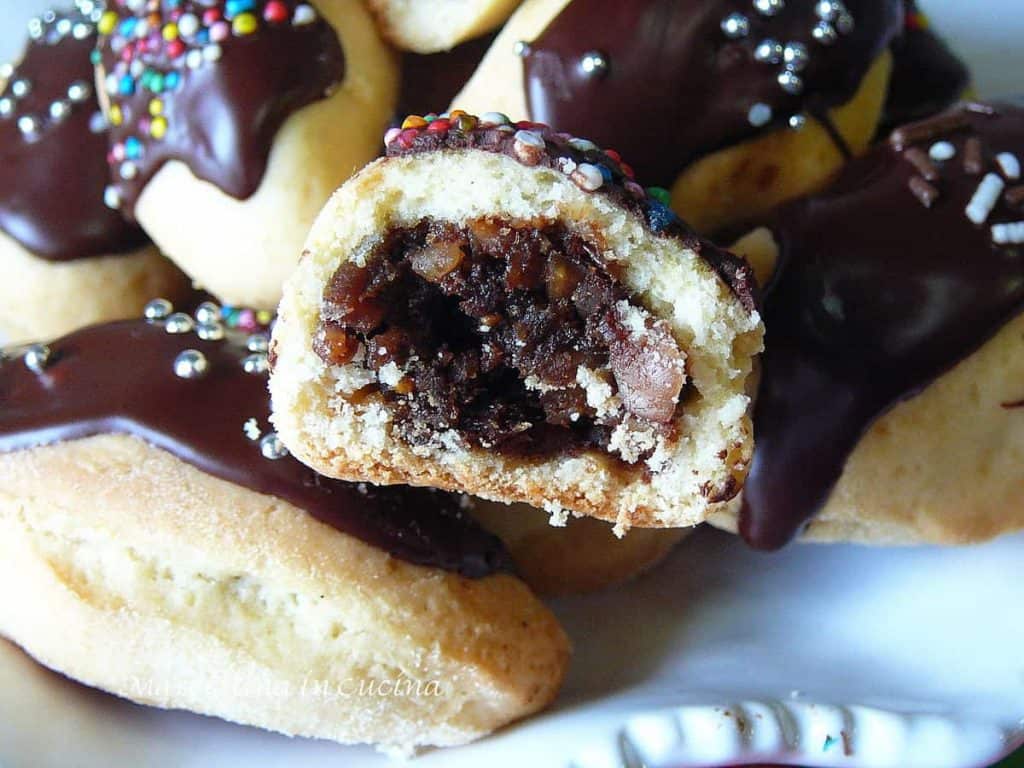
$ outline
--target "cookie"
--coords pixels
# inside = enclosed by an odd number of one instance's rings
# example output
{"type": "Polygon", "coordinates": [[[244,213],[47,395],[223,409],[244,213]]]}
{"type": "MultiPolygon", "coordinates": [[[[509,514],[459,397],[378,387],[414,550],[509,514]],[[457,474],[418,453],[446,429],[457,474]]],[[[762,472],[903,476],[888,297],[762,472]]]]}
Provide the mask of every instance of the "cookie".
{"type": "Polygon", "coordinates": [[[162,250],[201,286],[228,303],[270,309],[277,305],[283,280],[294,266],[311,222],[332,191],[354,171],[377,154],[380,131],[393,114],[398,78],[396,59],[379,38],[368,12],[358,0],[324,0],[314,3],[279,0],[241,3],[185,1],[151,13],[144,4],[118,0],[101,16],[98,74],[111,131],[109,199],[141,224],[162,250]]]}
{"type": "Polygon", "coordinates": [[[750,451],[746,380],[762,339],[747,264],[692,234],[664,203],[648,195],[617,156],[533,123],[510,124],[504,116],[454,114],[429,120],[413,117],[386,137],[388,157],[371,164],[341,188],[316,221],[298,271],[289,279],[274,335],[276,360],[271,381],[275,424],[292,453],[325,475],[365,481],[433,486],[488,498],[595,516],[626,527],[692,525],[731,503],[742,484],[750,451]]]}
{"type": "Polygon", "coordinates": [[[215,309],[202,305],[195,316],[161,313],[159,302],[150,307],[150,319],[95,326],[44,346],[34,346],[0,364],[0,570],[19,584],[0,599],[0,631],[46,665],[92,686],[153,706],[190,710],[285,733],[399,749],[463,743],[543,707],[555,694],[567,663],[568,645],[558,623],[511,571],[511,562],[500,541],[471,521],[454,497],[426,490],[348,485],[319,477],[290,456],[270,429],[266,376],[266,335],[241,336],[215,321],[215,309]]]}
{"type": "Polygon", "coordinates": [[[902,3],[897,0],[853,0],[820,3],[815,0],[759,0],[755,3],[724,0],[649,0],[627,3],[608,0],[527,0],[510,20],[471,81],[451,106],[473,111],[492,110],[549,124],[559,130],[589,136],[603,146],[615,148],[633,163],[640,178],[671,190],[673,207],[701,233],[754,219],[779,203],[820,187],[842,164],[846,156],[862,152],[875,133],[885,96],[892,58],[886,50],[903,25],[902,3]]]}
{"type": "Polygon", "coordinates": [[[369,5],[378,22],[382,34],[388,41],[401,50],[422,54],[431,54],[450,50],[459,44],[483,35],[501,25],[522,0],[368,0],[369,5]]]}
{"type": "Polygon", "coordinates": [[[968,543],[1024,527],[1024,424],[1019,407],[1024,358],[1020,353],[1024,303],[1024,186],[1020,177],[1024,149],[1024,108],[1008,103],[966,103],[931,119],[898,128],[886,142],[850,165],[828,190],[782,209],[769,228],[779,254],[777,272],[768,287],[764,307],[768,337],[754,417],[756,449],[739,519],[727,514],[714,522],[737,529],[756,546],[773,549],[802,532],[807,538],[882,543],[968,543]]]}
{"type": "Polygon", "coordinates": [[[52,12],[29,24],[29,38],[20,60],[0,71],[0,166],[0,272],[5,277],[0,287],[0,334],[9,341],[54,337],[90,323],[136,315],[153,295],[182,293],[186,286],[185,278],[157,252],[142,232],[105,204],[106,170],[106,131],[94,90],[90,54],[96,40],[95,15],[79,8],[64,12],[52,12]]]}

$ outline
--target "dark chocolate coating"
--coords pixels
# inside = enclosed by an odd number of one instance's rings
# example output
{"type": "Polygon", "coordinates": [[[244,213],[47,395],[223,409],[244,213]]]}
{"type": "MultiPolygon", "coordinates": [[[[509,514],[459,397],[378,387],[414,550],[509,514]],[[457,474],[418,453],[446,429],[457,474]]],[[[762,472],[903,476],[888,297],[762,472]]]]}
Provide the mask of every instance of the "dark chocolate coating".
{"type": "Polygon", "coordinates": [[[882,132],[886,134],[900,124],[921,119],[944,110],[961,98],[970,82],[970,73],[966,66],[930,28],[921,25],[919,11],[914,0],[907,0],[907,25],[903,34],[892,44],[893,68],[883,119],[882,132]]]}
{"type": "Polygon", "coordinates": [[[603,146],[617,149],[646,182],[669,186],[685,167],[700,157],[783,125],[794,114],[808,113],[819,117],[852,98],[871,64],[901,29],[903,16],[902,0],[845,0],[854,21],[853,29],[826,46],[811,36],[818,19],[815,0],[788,0],[774,17],[757,13],[750,0],[573,0],[533,42],[523,60],[530,118],[561,130],[589,137],[603,146]],[[809,55],[806,67],[798,73],[805,86],[799,95],[788,94],[776,80],[784,64],[758,61],[753,53],[760,42],[770,38],[782,44],[801,42],[809,55]],[[731,41],[720,28],[724,19],[734,12],[746,16],[750,34],[731,41]],[[605,75],[590,75],[580,66],[585,53],[599,51],[609,64],[605,75]],[[755,103],[770,106],[772,119],[756,127],[748,117],[755,103]]]}
{"type": "Polygon", "coordinates": [[[245,373],[240,362],[249,352],[236,341],[203,341],[193,334],[168,334],[161,324],[135,320],[97,326],[74,333],[52,344],[50,363],[42,374],[34,374],[17,357],[0,365],[0,453],[106,433],[129,433],[173,454],[205,472],[238,485],[291,502],[324,523],[408,562],[447,569],[472,578],[510,569],[510,560],[498,539],[485,531],[463,513],[454,496],[415,488],[376,488],[323,478],[290,456],[274,460],[263,457],[259,442],[247,438],[242,425],[254,417],[263,433],[270,429],[266,375],[245,373]],[[210,365],[206,375],[197,379],[179,378],[172,369],[177,355],[188,348],[203,352],[210,365]]]}
{"type": "Polygon", "coordinates": [[[93,67],[89,57],[97,38],[93,22],[77,12],[63,13],[46,26],[43,36],[29,41],[22,58],[0,95],[14,103],[12,114],[0,120],[0,228],[32,254],[52,262],[131,252],[147,242],[143,233],[104,203],[104,191],[108,182],[108,169],[104,159],[107,147],[106,133],[91,120],[100,111],[93,87],[93,67]],[[18,127],[19,118],[32,117],[38,121],[39,131],[25,135],[18,127]],[[74,83],[85,84],[88,96],[76,102],[69,100],[68,89],[74,83]],[[20,79],[30,82],[31,91],[21,99],[15,99],[13,83],[20,79]],[[78,37],[73,33],[58,35],[55,25],[64,20],[80,30],[78,37]],[[62,119],[54,119],[49,111],[53,102],[64,102],[67,113],[62,119]]]}
{"type": "Polygon", "coordinates": [[[431,112],[438,113],[445,111],[472,75],[495,39],[496,33],[460,44],[449,51],[432,54],[404,53],[402,57],[402,77],[398,107],[396,113],[399,123],[407,115],[423,115],[431,112]]]}
{"type": "MultiPolygon", "coordinates": [[[[179,79],[177,86],[155,92],[138,78],[130,95],[115,92],[109,97],[125,116],[121,125],[112,125],[110,133],[113,146],[134,138],[141,142],[141,156],[134,160],[138,173],[131,179],[121,177],[121,160],[111,161],[111,175],[126,214],[131,215],[143,189],[168,160],[182,161],[198,178],[209,182],[236,199],[245,200],[255,193],[262,181],[276,134],[287,118],[303,107],[322,99],[345,78],[346,62],[336,31],[320,16],[313,22],[296,26],[291,21],[275,24],[262,23],[256,32],[243,36],[231,35],[220,43],[220,59],[189,68],[186,54],[172,60],[166,45],[160,44],[155,51],[140,45],[132,57],[165,78],[170,72],[179,79]],[[153,138],[139,122],[148,119],[150,102],[157,97],[162,101],[168,132],[161,138],[153,138]]],[[[208,2],[161,0],[160,21],[165,25],[178,11],[203,16],[208,2]]],[[[121,57],[111,48],[117,34],[100,37],[103,72],[121,78],[117,65],[121,57]]],[[[146,8],[134,13],[120,0],[110,4],[121,20],[147,18],[146,8]]],[[[202,51],[207,45],[188,43],[186,50],[202,51]]],[[[295,0],[285,0],[290,15],[298,4],[295,0]]]]}
{"type": "MultiPolygon", "coordinates": [[[[746,487],[740,530],[755,547],[774,548],[785,544],[823,506],[862,434],[888,409],[917,393],[976,350],[1024,308],[1024,245],[993,243],[992,224],[1024,221],[1024,209],[1004,193],[983,225],[971,223],[964,211],[986,173],[999,174],[994,155],[1009,152],[1024,160],[1024,109],[997,103],[994,114],[980,114],[976,104],[899,131],[896,142],[886,142],[848,166],[828,191],[784,207],[773,226],[781,251],[777,277],[768,288],[764,308],[766,333],[761,385],[754,416],[756,450],[746,487]],[[980,139],[983,164],[979,173],[965,170],[966,145],[980,139]],[[957,155],[946,161],[927,161],[929,149],[937,140],[953,143],[957,155]],[[938,193],[929,208],[909,186],[916,176],[915,187],[938,193]]],[[[1022,182],[1006,181],[1007,191],[1022,182]]]]}

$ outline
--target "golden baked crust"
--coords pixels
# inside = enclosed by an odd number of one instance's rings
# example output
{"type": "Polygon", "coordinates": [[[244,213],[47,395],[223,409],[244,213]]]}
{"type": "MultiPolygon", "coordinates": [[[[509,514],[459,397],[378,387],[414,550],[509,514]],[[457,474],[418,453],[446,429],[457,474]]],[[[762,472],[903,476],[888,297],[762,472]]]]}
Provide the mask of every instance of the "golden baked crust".
{"type": "MultiPolygon", "coordinates": [[[[848,541],[880,545],[973,543],[1024,528],[1024,410],[1003,407],[1024,399],[1024,355],[1020,354],[1024,331],[1024,316],[1018,316],[974,353],[915,396],[895,406],[872,425],[847,460],[844,471],[822,511],[810,523],[802,539],[814,541],[848,541]]],[[[746,255],[762,280],[771,274],[777,253],[771,236],[760,229],[738,243],[736,249],[746,255]]],[[[731,512],[710,517],[710,523],[735,532],[737,516],[731,512]]]]}
{"type": "Polygon", "coordinates": [[[83,682],[145,704],[190,710],[282,732],[405,750],[421,745],[447,745],[467,742],[546,705],[558,689],[568,658],[568,643],[556,621],[520,580],[505,574],[472,581],[447,572],[407,564],[319,522],[286,502],[219,480],[132,436],[101,436],[0,456],[0,577],[13,586],[0,601],[0,631],[46,665],[83,682]]]}
{"type": "Polygon", "coordinates": [[[656,566],[692,530],[687,528],[661,529],[634,528],[625,536],[617,537],[608,523],[594,518],[569,516],[564,520],[551,521],[548,513],[524,504],[508,505],[476,499],[470,510],[470,515],[502,540],[514,560],[518,573],[534,591],[543,596],[556,596],[594,592],[625,582],[656,566]]]}
{"type": "Polygon", "coordinates": [[[89,324],[141,315],[144,305],[156,295],[174,299],[184,296],[188,289],[188,279],[153,246],[146,246],[128,254],[96,257],[70,261],[47,261],[32,254],[5,233],[0,233],[0,336],[5,343],[13,343],[52,339],[89,324]]]}
{"type": "Polygon", "coordinates": [[[397,99],[398,71],[396,58],[382,41],[369,14],[359,0],[321,0],[316,8],[337,32],[346,56],[345,79],[327,98],[304,107],[290,116],[276,135],[265,174],[257,192],[246,200],[237,200],[210,183],[196,178],[184,163],[173,161],[164,165],[143,190],[135,209],[136,218],[161,249],[201,286],[230,304],[273,309],[280,299],[281,284],[294,267],[310,224],[331,193],[350,175],[379,153],[381,132],[391,117],[397,99]]]}
{"type": "MultiPolygon", "coordinates": [[[[820,188],[843,163],[842,155],[819,122],[810,118],[802,131],[779,130],[701,158],[679,173],[671,188],[673,209],[700,232],[711,232],[730,225],[749,221],[780,203],[820,188]]],[[[477,113],[496,110],[516,120],[529,116],[522,61],[514,52],[515,42],[535,40],[571,0],[526,0],[508,21],[466,86],[455,98],[450,107],[477,113]]],[[[846,104],[829,112],[832,122],[856,155],[865,150],[876,131],[887,91],[892,57],[887,50],[876,60],[864,78],[856,95],[846,104]]]]}
{"type": "Polygon", "coordinates": [[[446,51],[458,44],[484,34],[499,26],[514,10],[521,0],[368,0],[370,8],[377,20],[383,36],[399,49],[424,54],[446,51]]]}
{"type": "Polygon", "coordinates": [[[402,483],[456,490],[502,502],[525,502],[552,512],[567,510],[612,521],[620,527],[673,527],[697,524],[712,510],[726,507],[744,478],[750,453],[749,399],[744,389],[754,355],[761,349],[761,325],[757,313],[747,310],[708,263],[679,239],[653,235],[641,218],[604,195],[585,193],[559,171],[538,166],[529,168],[504,155],[474,150],[441,150],[424,154],[377,160],[343,186],[320,215],[307,241],[305,258],[288,282],[274,334],[277,361],[271,379],[275,427],[295,456],[326,476],[384,484],[402,483]],[[478,218],[520,221],[548,220],[578,231],[601,233],[607,258],[615,262],[625,288],[653,314],[663,319],[686,356],[693,394],[674,418],[675,435],[659,444],[649,483],[637,472],[623,473],[608,465],[605,454],[593,451],[526,462],[465,444],[453,431],[439,435],[435,444],[413,446],[392,435],[388,408],[374,400],[357,401],[350,396],[368,384],[367,371],[360,362],[327,367],[311,346],[320,319],[324,288],[341,263],[360,258],[359,246],[393,226],[410,225],[424,218],[458,223],[478,218]],[[445,179],[443,194],[436,194],[438,179],[445,179]]]}

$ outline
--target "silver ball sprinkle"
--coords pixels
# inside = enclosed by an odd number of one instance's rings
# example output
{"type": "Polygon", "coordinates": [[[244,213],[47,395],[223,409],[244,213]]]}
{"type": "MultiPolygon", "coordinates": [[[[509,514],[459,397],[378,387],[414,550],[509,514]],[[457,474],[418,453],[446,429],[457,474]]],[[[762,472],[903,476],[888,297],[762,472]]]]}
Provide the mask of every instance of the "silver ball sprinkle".
{"type": "Polygon", "coordinates": [[[789,70],[795,72],[799,72],[806,68],[810,57],[806,46],[798,42],[790,42],[785,45],[783,52],[783,58],[784,66],[789,70]]]}
{"type": "Polygon", "coordinates": [[[754,0],[753,5],[756,11],[761,14],[767,16],[776,16],[785,6],[784,0],[754,0]]]}
{"type": "Polygon", "coordinates": [[[162,320],[168,317],[173,311],[173,306],[171,302],[163,298],[157,298],[148,302],[145,306],[143,312],[144,318],[151,321],[162,320]]]}
{"type": "Polygon", "coordinates": [[[770,106],[761,102],[753,104],[748,113],[748,120],[753,127],[761,127],[767,124],[772,120],[773,114],[770,106]]]}
{"type": "Polygon", "coordinates": [[[278,436],[276,432],[269,432],[260,439],[260,449],[263,456],[270,460],[278,460],[288,456],[288,450],[278,436]]]}
{"type": "Polygon", "coordinates": [[[513,47],[513,52],[516,57],[524,58],[530,54],[531,48],[529,44],[525,41],[517,41],[513,47]]]}
{"type": "Polygon", "coordinates": [[[173,368],[175,375],[181,378],[188,379],[195,379],[200,378],[206,374],[209,368],[208,360],[202,352],[192,349],[187,349],[178,354],[174,361],[173,368]]]}
{"type": "Polygon", "coordinates": [[[812,30],[812,36],[818,42],[823,45],[830,45],[837,40],[838,34],[835,28],[828,21],[820,21],[812,30]]]}
{"type": "Polygon", "coordinates": [[[69,87],[67,93],[69,99],[76,103],[81,103],[88,99],[92,92],[91,87],[87,82],[79,80],[72,83],[69,87]]]}
{"type": "Polygon", "coordinates": [[[826,21],[831,21],[835,19],[843,9],[842,3],[835,0],[820,0],[816,3],[815,12],[819,19],[826,21]]]}
{"type": "Polygon", "coordinates": [[[83,40],[89,37],[92,33],[92,28],[90,25],[80,22],[74,25],[72,29],[72,36],[77,40],[83,40]]]}
{"type": "Polygon", "coordinates": [[[31,82],[24,78],[20,78],[13,81],[11,85],[11,92],[16,99],[20,99],[23,98],[31,93],[32,87],[31,82]]]}
{"type": "Polygon", "coordinates": [[[28,369],[37,374],[41,374],[45,370],[51,355],[51,351],[48,346],[41,344],[32,344],[26,350],[23,356],[24,363],[28,369]]]}
{"type": "Polygon", "coordinates": [[[801,130],[806,124],[806,116],[799,114],[795,114],[790,117],[788,121],[789,127],[793,130],[801,130]]]}
{"type": "Polygon", "coordinates": [[[584,54],[580,62],[580,66],[583,72],[591,76],[602,76],[607,73],[609,66],[608,61],[604,54],[598,51],[591,51],[584,54]]]}
{"type": "Polygon", "coordinates": [[[255,334],[248,337],[246,344],[247,349],[251,352],[258,353],[267,353],[269,350],[269,340],[265,335],[259,334],[255,334]]]}
{"type": "Polygon", "coordinates": [[[62,37],[66,36],[72,32],[72,21],[67,18],[62,18],[56,22],[56,31],[59,36],[62,37]]]}
{"type": "Polygon", "coordinates": [[[849,12],[843,11],[836,20],[836,27],[840,34],[846,35],[852,32],[855,26],[855,22],[853,17],[849,12]]]}
{"type": "Polygon", "coordinates": [[[741,13],[735,12],[723,19],[720,26],[722,31],[728,39],[738,39],[746,37],[749,33],[750,29],[749,19],[741,13]]]}
{"type": "Polygon", "coordinates": [[[17,124],[19,130],[24,137],[28,138],[36,136],[40,129],[40,125],[39,121],[36,117],[29,115],[24,115],[18,119],[17,124]]]}
{"type": "Polygon", "coordinates": [[[245,373],[252,375],[261,375],[269,372],[269,362],[267,353],[254,353],[247,356],[242,360],[242,367],[245,373]]]}
{"type": "Polygon", "coordinates": [[[14,114],[14,103],[9,97],[0,98],[0,118],[8,119],[14,114]]]}
{"type": "Polygon", "coordinates": [[[219,341],[225,338],[225,330],[222,324],[218,322],[212,323],[199,323],[196,327],[196,333],[200,339],[208,341],[219,341]]]}
{"type": "Polygon", "coordinates": [[[104,204],[109,208],[115,210],[120,209],[121,199],[119,191],[114,186],[107,186],[104,190],[104,204]]]}
{"type": "Polygon", "coordinates": [[[194,324],[193,320],[188,314],[181,312],[177,312],[167,317],[164,327],[166,332],[170,334],[183,334],[191,332],[194,328],[194,324]]]}
{"type": "Polygon", "coordinates": [[[760,62],[776,64],[781,62],[784,50],[782,44],[776,40],[770,38],[761,41],[755,48],[754,53],[755,59],[760,62]]]}
{"type": "Polygon", "coordinates": [[[786,70],[778,74],[777,81],[781,88],[788,94],[795,95],[802,93],[804,85],[802,78],[791,70],[786,70]]]}
{"type": "Polygon", "coordinates": [[[64,100],[52,102],[49,107],[49,114],[52,119],[57,122],[63,121],[71,112],[71,102],[64,100]]]}
{"type": "Polygon", "coordinates": [[[195,318],[199,323],[208,324],[219,322],[221,313],[221,309],[216,303],[208,301],[203,301],[197,308],[195,312],[195,318]]]}

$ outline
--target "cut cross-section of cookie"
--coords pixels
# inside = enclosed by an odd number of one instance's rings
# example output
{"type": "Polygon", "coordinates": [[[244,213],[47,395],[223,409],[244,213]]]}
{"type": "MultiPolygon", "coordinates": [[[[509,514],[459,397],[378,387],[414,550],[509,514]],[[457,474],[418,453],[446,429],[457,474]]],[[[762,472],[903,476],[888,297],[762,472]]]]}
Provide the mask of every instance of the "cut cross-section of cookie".
{"type": "Polygon", "coordinates": [[[277,430],[295,455],[326,475],[379,483],[406,483],[467,491],[483,497],[593,515],[627,526],[687,526],[728,505],[742,485],[751,451],[746,381],[763,336],[746,263],[694,236],[661,202],[640,187],[617,155],[533,123],[511,124],[504,116],[455,113],[434,119],[413,118],[387,136],[388,157],[370,165],[337,192],[311,231],[304,260],[288,285],[274,337],[276,362],[272,386],[277,430]]]}

